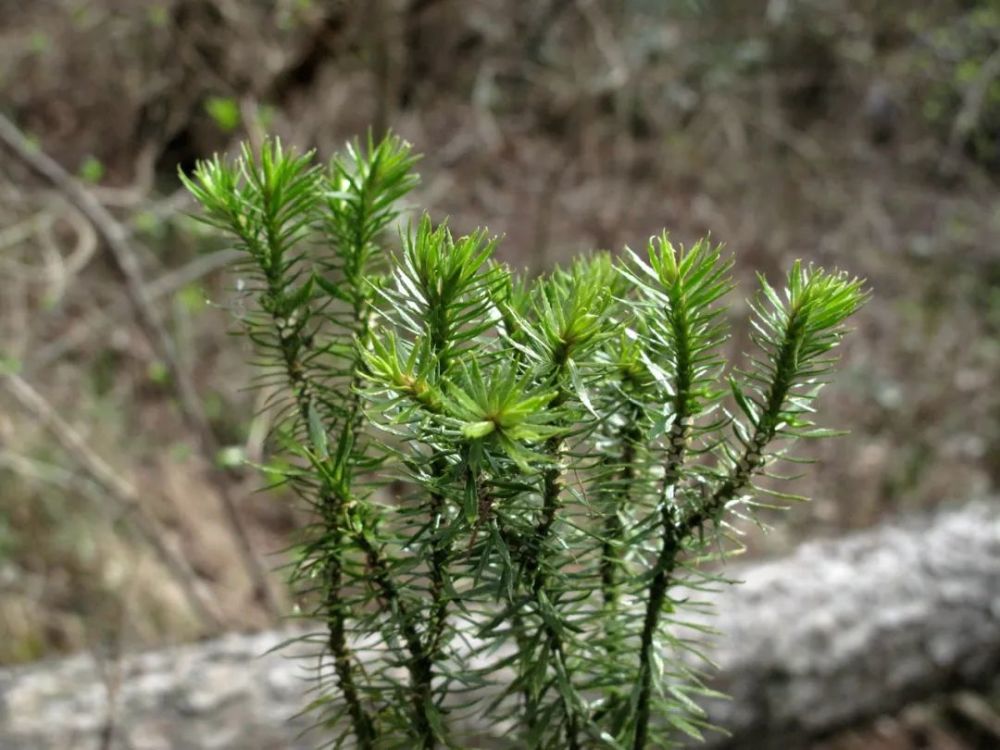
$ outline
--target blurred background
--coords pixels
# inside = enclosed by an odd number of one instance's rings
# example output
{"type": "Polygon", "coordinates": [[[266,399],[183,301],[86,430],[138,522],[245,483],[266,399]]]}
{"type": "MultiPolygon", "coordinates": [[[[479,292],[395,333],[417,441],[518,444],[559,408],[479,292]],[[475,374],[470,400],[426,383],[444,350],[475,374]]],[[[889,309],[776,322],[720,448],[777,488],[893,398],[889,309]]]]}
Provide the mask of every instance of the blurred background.
{"type": "MultiPolygon", "coordinates": [[[[1000,478],[1000,201],[1000,0],[943,0],[915,3],[868,0],[374,0],[359,2],[327,0],[0,0],[0,170],[0,368],[14,374],[0,394],[0,666],[94,648],[118,651],[187,640],[223,630],[266,627],[290,604],[277,572],[262,586],[249,549],[274,569],[299,518],[289,498],[258,491],[266,482],[243,462],[264,459],[267,391],[252,390],[247,346],[229,334],[240,299],[224,242],[198,224],[176,174],[200,159],[272,133],[325,156],[368,129],[397,131],[423,153],[421,186],[413,200],[462,233],[483,225],[505,237],[499,255],[515,266],[539,272],[584,250],[640,248],[661,227],[686,244],[709,232],[733,253],[741,285],[733,311],[738,353],[755,270],[776,278],[795,257],[842,268],[868,279],[875,297],[858,318],[838,378],[823,395],[824,422],[851,429],[853,435],[811,449],[820,462],[797,487],[814,499],[781,519],[771,535],[750,539],[751,554],[776,555],[807,538],[827,536],[987,494],[1000,478]],[[202,614],[167,569],[184,565],[215,609],[202,614]]],[[[975,747],[967,729],[936,704],[845,735],[843,747],[975,747]]]]}

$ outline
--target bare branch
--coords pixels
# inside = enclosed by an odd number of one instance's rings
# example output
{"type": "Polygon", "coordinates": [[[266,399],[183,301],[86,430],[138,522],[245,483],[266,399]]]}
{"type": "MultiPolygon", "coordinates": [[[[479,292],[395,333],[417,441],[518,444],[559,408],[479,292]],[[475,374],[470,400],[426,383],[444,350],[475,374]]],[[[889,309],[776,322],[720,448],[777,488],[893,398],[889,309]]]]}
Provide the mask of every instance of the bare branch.
{"type": "Polygon", "coordinates": [[[210,472],[210,476],[220,498],[227,521],[243,563],[254,585],[257,596],[273,617],[281,615],[281,607],[266,570],[254,551],[225,474],[216,467],[216,459],[220,446],[212,430],[195,387],[179,360],[173,341],[157,315],[138,260],[129,243],[129,233],[86,188],[50,157],[32,144],[10,120],[0,114],[0,141],[27,167],[54,187],[87,218],[109,250],[125,280],[127,292],[141,326],[167,367],[178,396],[185,422],[195,435],[210,472]]]}
{"type": "Polygon", "coordinates": [[[171,549],[165,542],[166,535],[157,522],[144,509],[138,492],[134,486],[116,472],[103,458],[90,448],[85,438],[59,416],[50,404],[26,382],[16,374],[0,375],[0,382],[24,410],[39,421],[73,460],[107,493],[109,498],[149,546],[184,592],[193,610],[206,626],[216,631],[222,628],[222,619],[211,595],[182,555],[171,549]]]}

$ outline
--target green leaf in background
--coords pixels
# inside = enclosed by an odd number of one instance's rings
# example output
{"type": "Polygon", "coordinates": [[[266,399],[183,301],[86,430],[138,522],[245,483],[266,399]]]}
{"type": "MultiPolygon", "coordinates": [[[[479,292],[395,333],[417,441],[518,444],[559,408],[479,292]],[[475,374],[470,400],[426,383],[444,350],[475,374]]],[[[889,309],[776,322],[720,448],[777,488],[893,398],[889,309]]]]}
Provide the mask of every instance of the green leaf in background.
{"type": "Polygon", "coordinates": [[[242,121],[240,110],[236,101],[228,97],[213,97],[208,98],[205,103],[205,110],[222,132],[228,133],[237,129],[242,121]]]}
{"type": "Polygon", "coordinates": [[[193,313],[203,310],[208,304],[206,294],[204,288],[199,284],[189,284],[177,292],[175,296],[176,301],[186,310],[193,313]]]}
{"type": "Polygon", "coordinates": [[[17,374],[21,369],[22,365],[21,360],[12,356],[0,352],[0,376],[10,374],[17,374]]]}
{"type": "Polygon", "coordinates": [[[164,362],[160,360],[153,360],[147,367],[147,375],[152,382],[158,385],[163,385],[168,382],[170,374],[168,369],[164,362]]]}
{"type": "Polygon", "coordinates": [[[33,31],[29,37],[29,44],[32,51],[40,55],[45,55],[52,49],[52,42],[51,38],[47,33],[40,31],[33,31]]]}
{"type": "Polygon", "coordinates": [[[188,460],[192,455],[194,451],[190,443],[185,441],[178,441],[171,444],[168,449],[171,459],[177,462],[182,462],[188,460]]]}
{"type": "Polygon", "coordinates": [[[83,180],[89,183],[98,183],[105,176],[105,168],[102,162],[92,155],[88,155],[82,162],[78,171],[79,177],[83,180]]]}
{"type": "Polygon", "coordinates": [[[157,28],[161,28],[165,27],[170,19],[168,9],[165,4],[156,3],[148,8],[147,17],[151,25],[157,28]]]}

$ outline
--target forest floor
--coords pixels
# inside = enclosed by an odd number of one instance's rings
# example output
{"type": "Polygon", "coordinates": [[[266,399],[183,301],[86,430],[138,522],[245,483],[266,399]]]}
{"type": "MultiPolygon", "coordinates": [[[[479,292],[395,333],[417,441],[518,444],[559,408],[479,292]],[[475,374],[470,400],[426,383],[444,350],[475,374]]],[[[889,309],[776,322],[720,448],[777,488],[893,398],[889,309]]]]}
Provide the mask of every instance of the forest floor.
{"type": "MultiPolygon", "coordinates": [[[[618,54],[602,35],[602,19],[579,14],[589,42],[575,59],[525,74],[494,47],[468,53],[468,70],[449,72],[447,54],[422,64],[423,86],[386,106],[384,90],[406,76],[372,71],[363,56],[317,45],[333,22],[327,11],[305,11],[300,24],[261,32],[255,10],[237,18],[193,0],[158,3],[156,13],[109,0],[74,4],[73,14],[25,6],[0,21],[0,105],[126,226],[155,304],[176,346],[178,364],[191,377],[223,454],[259,462],[266,454],[265,394],[251,390],[246,346],[230,336],[235,280],[220,267],[220,241],[196,226],[175,169],[269,130],[326,155],[377,121],[389,124],[423,153],[423,183],[413,201],[461,233],[482,226],[503,237],[500,258],[537,272],[589,249],[638,248],[663,228],[685,243],[709,233],[734,253],[741,296],[751,293],[754,271],[774,278],[797,257],[867,277],[874,294],[847,346],[840,373],[820,401],[826,418],[852,435],[809,449],[819,462],[795,489],[813,498],[776,521],[774,532],[748,541],[753,554],[777,554],[803,538],[865,527],[884,518],[983,495],[1000,480],[1000,256],[994,244],[1000,225],[996,176],[943,147],[940,135],[913,115],[923,81],[899,71],[912,50],[903,43],[861,63],[840,53],[876,32],[845,24],[830,49],[832,72],[819,94],[776,67],[713,86],[685,69],[627,66],[622,90],[644,98],[662,82],[666,104],[637,113],[634,102],[574,83],[580,66],[597,70],[618,54]],[[896,114],[885,130],[870,106],[882,85],[896,114]],[[687,90],[695,103],[668,104],[687,90]]],[[[221,457],[204,455],[178,408],[177,384],[123,292],[121,274],[85,217],[14,159],[0,161],[0,362],[16,363],[21,376],[128,482],[215,594],[228,628],[254,628],[272,621],[255,606],[207,466],[221,457]]],[[[0,665],[86,648],[125,648],[183,640],[203,633],[144,546],[125,532],[97,486],[36,417],[4,399],[0,415],[0,629],[0,665]]],[[[823,750],[976,747],[984,731],[968,698],[948,698],[822,745],[823,750]]],[[[300,518],[284,498],[255,492],[262,482],[252,470],[233,466],[228,481],[257,549],[270,551],[275,566],[300,518]]],[[[745,305],[733,307],[733,353],[745,350],[745,305]]],[[[691,19],[674,19],[671,34],[693,34],[691,19]]],[[[461,45],[464,38],[449,25],[439,44],[461,45]]],[[[359,33],[347,20],[338,34],[359,33]]],[[[795,71],[818,75],[806,62],[795,71]]],[[[691,44],[706,46],[703,30],[691,44]]]]}

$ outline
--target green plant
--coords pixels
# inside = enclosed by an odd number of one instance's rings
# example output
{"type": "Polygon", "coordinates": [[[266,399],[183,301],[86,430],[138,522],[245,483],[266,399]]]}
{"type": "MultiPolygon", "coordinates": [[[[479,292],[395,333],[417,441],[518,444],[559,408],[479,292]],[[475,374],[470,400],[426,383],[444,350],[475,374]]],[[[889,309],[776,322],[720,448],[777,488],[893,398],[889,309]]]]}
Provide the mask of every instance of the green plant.
{"type": "Polygon", "coordinates": [[[245,254],[240,274],[258,306],[243,317],[247,333],[261,352],[262,381],[280,386],[282,468],[273,468],[315,511],[315,523],[302,541],[290,576],[311,616],[324,622],[322,686],[315,701],[330,747],[469,747],[478,732],[500,725],[514,748],[666,747],[677,733],[699,737],[707,722],[698,704],[701,667],[678,655],[698,646],[674,634],[690,593],[714,579],[700,568],[734,514],[754,511],[761,496],[793,497],[758,484],[795,438],[824,436],[809,418],[846,320],[867,297],[859,280],[795,263],[780,294],[761,277],[752,318],[756,352],[742,369],[727,368],[717,351],[729,332],[722,298],[731,288],[729,259],[707,241],[679,250],[663,235],[650,241],[646,254],[594,255],[530,281],[493,260],[495,241],[481,231],[459,238],[426,217],[402,231],[399,252],[386,250],[383,236],[400,215],[400,201],[416,183],[409,146],[391,138],[349,147],[324,169],[272,142],[235,160],[202,162],[186,184],[203,206],[205,220],[231,234],[245,254]]]}

